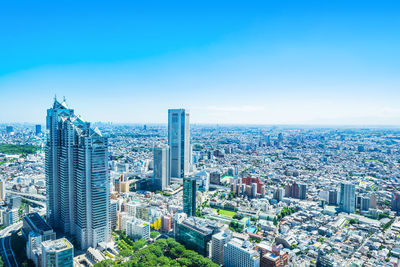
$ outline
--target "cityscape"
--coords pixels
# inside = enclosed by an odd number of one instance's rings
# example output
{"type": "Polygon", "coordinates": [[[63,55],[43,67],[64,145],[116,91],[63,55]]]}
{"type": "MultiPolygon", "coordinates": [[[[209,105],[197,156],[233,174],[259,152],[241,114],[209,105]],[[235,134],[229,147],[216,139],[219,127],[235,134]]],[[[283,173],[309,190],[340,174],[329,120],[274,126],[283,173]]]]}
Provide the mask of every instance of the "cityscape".
{"type": "Polygon", "coordinates": [[[1,182],[2,259],[4,266],[140,266],[144,264],[155,266],[348,266],[397,266],[400,256],[399,241],[400,184],[400,129],[380,128],[354,128],[259,126],[216,126],[190,125],[190,111],[183,109],[166,110],[167,125],[126,125],[85,122],[66,101],[55,100],[46,113],[46,126],[19,124],[1,126],[0,171],[3,178],[1,182]]]}
{"type": "Polygon", "coordinates": [[[400,5],[399,1],[351,0],[321,1],[306,0],[192,1],[33,1],[20,0],[0,2],[0,174],[0,267],[219,267],[400,267],[400,5]]]}

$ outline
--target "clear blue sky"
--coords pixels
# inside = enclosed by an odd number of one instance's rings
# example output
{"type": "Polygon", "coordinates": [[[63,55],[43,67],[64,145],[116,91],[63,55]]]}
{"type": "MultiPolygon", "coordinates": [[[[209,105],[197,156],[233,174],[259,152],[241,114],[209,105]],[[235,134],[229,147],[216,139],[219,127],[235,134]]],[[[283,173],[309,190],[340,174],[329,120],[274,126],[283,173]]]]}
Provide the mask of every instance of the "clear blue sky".
{"type": "Polygon", "coordinates": [[[135,122],[143,123],[167,122],[167,109],[181,107],[190,109],[191,121],[196,123],[319,124],[383,124],[400,125],[400,1],[338,1],[215,1],[30,1],[7,0],[0,3],[0,122],[44,122],[46,110],[52,103],[54,95],[66,97],[68,104],[89,121],[135,122]]]}

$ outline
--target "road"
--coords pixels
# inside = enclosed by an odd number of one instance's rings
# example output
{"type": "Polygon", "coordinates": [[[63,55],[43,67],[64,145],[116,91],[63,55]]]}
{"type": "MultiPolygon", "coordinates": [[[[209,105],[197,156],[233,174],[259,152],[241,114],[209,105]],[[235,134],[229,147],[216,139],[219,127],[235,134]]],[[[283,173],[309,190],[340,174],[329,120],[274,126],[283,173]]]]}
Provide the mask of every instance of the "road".
{"type": "Polygon", "coordinates": [[[13,251],[11,247],[11,236],[7,236],[0,239],[0,255],[4,264],[5,267],[18,267],[18,264],[13,251]]]}

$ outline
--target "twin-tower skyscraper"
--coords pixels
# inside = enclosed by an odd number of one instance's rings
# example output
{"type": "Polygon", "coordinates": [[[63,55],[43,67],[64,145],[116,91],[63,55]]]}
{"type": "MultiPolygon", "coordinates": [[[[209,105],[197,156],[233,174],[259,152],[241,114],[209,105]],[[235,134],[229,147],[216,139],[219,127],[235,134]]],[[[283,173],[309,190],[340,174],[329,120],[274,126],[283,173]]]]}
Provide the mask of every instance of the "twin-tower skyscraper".
{"type": "MultiPolygon", "coordinates": [[[[108,166],[108,139],[96,128],[91,128],[90,123],[85,121],[74,113],[74,110],[69,108],[65,102],[60,102],[55,99],[52,107],[47,110],[46,124],[49,132],[45,149],[45,163],[47,203],[47,221],[55,228],[72,237],[80,248],[97,247],[98,243],[109,241],[111,236],[110,205],[110,180],[108,166]]],[[[189,113],[182,109],[170,109],[168,113],[168,142],[170,149],[157,155],[163,160],[157,167],[155,162],[155,173],[166,174],[167,177],[182,178],[188,174],[191,161],[189,113]]],[[[171,181],[162,181],[168,183],[171,181]]]]}
{"type": "Polygon", "coordinates": [[[74,114],[74,110],[69,108],[65,102],[60,103],[55,98],[53,107],[47,110],[47,128],[49,132],[45,150],[46,189],[47,197],[47,220],[52,226],[68,235],[73,236],[78,246],[82,249],[90,247],[97,247],[97,243],[110,241],[111,230],[110,217],[110,181],[108,167],[108,141],[97,128],[91,128],[90,123],[83,120],[78,116],[74,114]]]}

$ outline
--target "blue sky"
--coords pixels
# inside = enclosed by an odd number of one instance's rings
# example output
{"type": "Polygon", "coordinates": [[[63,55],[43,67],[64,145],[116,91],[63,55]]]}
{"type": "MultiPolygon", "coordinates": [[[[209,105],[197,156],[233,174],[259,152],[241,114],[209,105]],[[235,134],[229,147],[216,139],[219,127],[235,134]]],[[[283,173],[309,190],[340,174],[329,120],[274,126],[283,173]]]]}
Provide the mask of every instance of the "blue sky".
{"type": "Polygon", "coordinates": [[[190,109],[192,122],[199,123],[294,124],[400,124],[400,5],[394,1],[214,1],[14,1],[0,2],[0,122],[44,122],[46,109],[51,105],[54,95],[66,97],[68,104],[89,121],[100,121],[150,123],[167,122],[167,108],[183,107],[190,109]]]}

